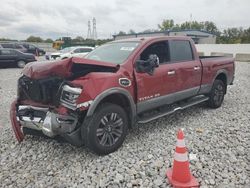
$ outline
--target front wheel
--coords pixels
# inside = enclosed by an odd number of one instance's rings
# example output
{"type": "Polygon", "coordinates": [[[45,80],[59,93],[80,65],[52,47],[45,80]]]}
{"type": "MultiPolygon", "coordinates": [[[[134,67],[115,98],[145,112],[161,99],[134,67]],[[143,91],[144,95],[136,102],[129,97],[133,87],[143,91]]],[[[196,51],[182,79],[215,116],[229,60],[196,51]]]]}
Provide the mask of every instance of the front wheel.
{"type": "Polygon", "coordinates": [[[226,87],[224,83],[222,82],[224,81],[219,80],[215,80],[211,91],[209,95],[208,106],[212,108],[216,108],[220,107],[223,102],[226,89],[226,87]]]}
{"type": "Polygon", "coordinates": [[[127,133],[128,125],[128,120],[127,115],[123,108],[115,104],[107,103],[103,103],[105,104],[100,105],[97,109],[93,115],[88,121],[83,123],[82,130],[82,137],[87,147],[94,152],[99,155],[103,155],[111,153],[117,150],[122,144],[125,139],[127,133]]]}
{"type": "Polygon", "coordinates": [[[21,60],[17,62],[17,66],[20,68],[24,68],[24,67],[26,64],[26,62],[22,60],[21,60]]]}

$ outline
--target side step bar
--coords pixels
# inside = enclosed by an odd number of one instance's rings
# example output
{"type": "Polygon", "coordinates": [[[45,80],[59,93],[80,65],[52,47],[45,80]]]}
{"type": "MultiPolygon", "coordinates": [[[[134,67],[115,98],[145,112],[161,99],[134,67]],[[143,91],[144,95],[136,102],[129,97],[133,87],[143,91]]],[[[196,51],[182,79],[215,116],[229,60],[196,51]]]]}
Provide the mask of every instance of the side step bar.
{"type": "Polygon", "coordinates": [[[191,99],[187,102],[180,105],[169,110],[157,113],[150,117],[140,118],[138,119],[138,123],[147,123],[156,119],[163,117],[167,115],[169,115],[179,110],[182,110],[187,108],[198,104],[206,101],[210,98],[209,97],[203,96],[199,96],[195,97],[191,99]]]}

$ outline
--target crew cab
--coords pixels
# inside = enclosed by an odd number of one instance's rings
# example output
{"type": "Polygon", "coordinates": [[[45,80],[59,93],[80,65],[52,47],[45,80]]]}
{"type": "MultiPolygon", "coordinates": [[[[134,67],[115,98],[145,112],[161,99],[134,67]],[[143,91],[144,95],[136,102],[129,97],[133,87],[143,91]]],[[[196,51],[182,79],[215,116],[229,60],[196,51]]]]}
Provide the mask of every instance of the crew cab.
{"type": "Polygon", "coordinates": [[[85,145],[94,152],[101,155],[113,152],[121,146],[126,136],[128,128],[132,128],[137,123],[145,123],[197,104],[205,102],[212,108],[220,108],[227,90],[227,86],[233,83],[234,75],[234,59],[229,57],[199,57],[192,39],[187,37],[169,37],[136,38],[110,42],[95,49],[83,58],[70,58],[53,62],[33,63],[26,65],[18,82],[18,96],[11,106],[10,115],[14,132],[18,141],[21,142],[26,134],[41,134],[50,137],[61,137],[73,144],[78,146],[85,145]]]}

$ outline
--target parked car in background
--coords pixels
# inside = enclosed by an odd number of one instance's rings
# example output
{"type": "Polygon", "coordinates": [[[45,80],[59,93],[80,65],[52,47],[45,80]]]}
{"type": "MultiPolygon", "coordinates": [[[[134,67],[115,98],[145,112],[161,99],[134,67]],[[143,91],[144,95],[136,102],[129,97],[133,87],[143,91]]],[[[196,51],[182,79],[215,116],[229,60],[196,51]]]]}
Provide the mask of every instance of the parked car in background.
{"type": "Polygon", "coordinates": [[[16,66],[20,68],[23,68],[27,63],[31,62],[36,61],[36,59],[34,55],[26,53],[24,53],[20,51],[14,49],[10,49],[0,48],[0,67],[11,67],[16,66]]]}
{"type": "Polygon", "coordinates": [[[38,56],[41,56],[46,54],[46,51],[32,44],[25,43],[21,44],[27,49],[27,53],[31,53],[38,56]]]}
{"type": "Polygon", "coordinates": [[[94,48],[95,47],[83,46],[76,46],[74,47],[68,47],[61,50],[59,52],[51,53],[50,56],[46,57],[48,59],[64,59],[72,57],[83,57],[93,50],[94,48]]]}
{"type": "Polygon", "coordinates": [[[0,43],[0,48],[9,48],[18,50],[22,52],[25,52],[26,54],[27,50],[22,44],[14,43],[0,43]]]}

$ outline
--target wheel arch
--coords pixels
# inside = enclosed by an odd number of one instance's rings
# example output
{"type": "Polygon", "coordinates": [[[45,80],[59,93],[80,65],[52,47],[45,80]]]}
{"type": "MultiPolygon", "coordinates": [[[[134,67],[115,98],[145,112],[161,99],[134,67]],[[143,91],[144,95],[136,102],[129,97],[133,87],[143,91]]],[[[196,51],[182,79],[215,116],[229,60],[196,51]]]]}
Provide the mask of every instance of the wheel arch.
{"type": "Polygon", "coordinates": [[[27,63],[27,59],[23,58],[19,58],[15,60],[17,64],[19,61],[25,61],[23,62],[27,63]]]}
{"type": "Polygon", "coordinates": [[[26,59],[22,58],[18,58],[17,60],[16,58],[15,65],[16,66],[18,67],[18,62],[22,61],[25,62],[25,65],[28,63],[26,59]]]}
{"type": "Polygon", "coordinates": [[[133,126],[135,122],[136,112],[136,107],[134,101],[132,97],[128,91],[122,88],[112,88],[107,90],[106,90],[97,96],[92,103],[89,108],[86,116],[89,117],[93,115],[96,109],[99,105],[103,103],[108,102],[119,105],[119,106],[123,107],[128,115],[129,121],[129,127],[131,127],[133,126]]]}
{"type": "Polygon", "coordinates": [[[225,93],[227,92],[228,79],[227,75],[227,71],[225,70],[221,70],[219,71],[218,71],[214,79],[214,82],[216,80],[220,80],[224,83],[225,87],[226,88],[225,93]]]}

